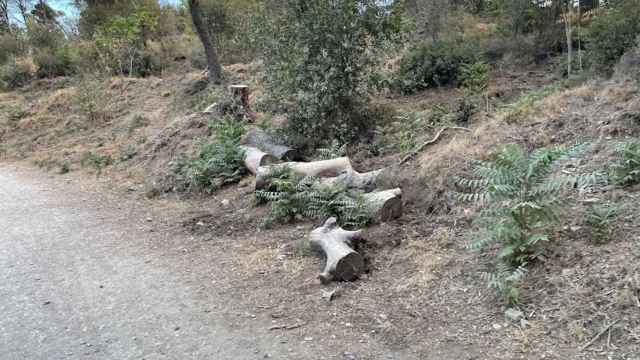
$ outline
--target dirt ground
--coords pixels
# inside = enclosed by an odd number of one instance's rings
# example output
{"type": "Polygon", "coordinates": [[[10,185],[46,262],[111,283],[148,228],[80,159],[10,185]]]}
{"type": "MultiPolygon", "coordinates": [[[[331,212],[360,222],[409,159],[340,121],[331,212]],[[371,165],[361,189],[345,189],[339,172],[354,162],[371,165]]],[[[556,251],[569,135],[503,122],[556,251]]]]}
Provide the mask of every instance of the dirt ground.
{"type": "MultiPolygon", "coordinates": [[[[318,353],[347,358],[384,359],[385,351],[398,352],[401,359],[640,359],[640,229],[637,225],[638,190],[607,187],[575,196],[575,203],[545,249],[546,258],[531,268],[522,293],[525,322],[513,323],[505,318],[505,308],[479,275],[491,263],[492,253],[469,253],[464,249],[475,209],[453,202],[448,196],[450,177],[468,171],[470,160],[484,158],[502,144],[518,142],[530,148],[583,141],[593,144],[585,161],[570,165],[572,169],[602,166],[611,160],[608,144],[636,135],[640,129],[640,96],[637,84],[630,82],[594,82],[559,90],[529,105],[517,124],[504,121],[510,109],[501,108],[502,100],[510,102],[523,93],[546,86],[554,80],[544,68],[517,74],[505,74],[496,81],[492,110],[475,115],[470,124],[472,134],[450,132],[406,166],[399,168],[397,181],[404,189],[405,213],[401,219],[366,229],[367,244],[360,250],[367,258],[368,273],[356,282],[322,286],[316,278],[323,259],[307,254],[301,244],[317,223],[304,222],[263,230],[258,226],[269,210],[254,203],[252,178],[203,198],[185,197],[170,193],[149,200],[147,175],[160,171],[171,157],[189,150],[194,138],[206,136],[206,121],[199,115],[180,110],[172,96],[161,96],[169,85],[178,94],[193,84],[193,79],[168,79],[155,90],[143,79],[131,86],[141,93],[131,98],[133,103],[160,109],[149,125],[134,130],[135,136],[115,134],[110,141],[86,141],[87,134],[99,133],[90,129],[65,138],[54,147],[36,142],[37,154],[23,150],[25,159],[44,156],[60,162],[58,147],[70,148],[67,139],[78,139],[78,148],[65,156],[77,159],[88,149],[114,154],[138,136],[148,139],[139,145],[140,158],[108,167],[94,180],[103,190],[115,192],[163,216],[162,226],[153,221],[154,231],[162,234],[167,252],[199,254],[193,270],[200,285],[228,300],[227,311],[244,320],[258,318],[281,328],[267,331],[294,343],[305,342],[318,353]],[[616,236],[608,243],[596,244],[584,222],[584,211],[592,202],[615,200],[624,210],[614,224],[616,236]],[[337,290],[334,301],[323,299],[323,291],[337,290]],[[147,91],[156,94],[155,101],[139,100],[147,91]],[[216,264],[207,271],[197,265],[216,264]],[[583,346],[596,337],[593,343],[583,351],[583,346]],[[595,337],[615,322],[602,336],[595,337]]],[[[455,92],[436,91],[411,97],[381,99],[400,108],[422,110],[457,96],[455,92]]],[[[362,168],[382,167],[398,161],[398,153],[382,157],[361,159],[356,164],[362,168]]],[[[112,131],[127,124],[118,117],[104,127],[112,131]]],[[[22,133],[39,134],[49,130],[25,126],[22,133]]],[[[418,140],[432,138],[435,129],[426,129],[418,140]]],[[[12,143],[16,138],[5,132],[4,137],[12,143]]],[[[85,169],[71,174],[81,176],[85,169]]]]}

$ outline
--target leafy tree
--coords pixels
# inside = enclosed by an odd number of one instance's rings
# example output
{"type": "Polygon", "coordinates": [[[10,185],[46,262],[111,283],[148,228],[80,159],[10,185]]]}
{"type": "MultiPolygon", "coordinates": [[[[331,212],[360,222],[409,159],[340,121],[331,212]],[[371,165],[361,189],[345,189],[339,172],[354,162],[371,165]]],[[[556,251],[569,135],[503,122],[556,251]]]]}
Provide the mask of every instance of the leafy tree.
{"type": "Polygon", "coordinates": [[[395,31],[392,15],[385,6],[374,0],[346,0],[324,1],[287,0],[281,3],[281,8],[270,12],[265,33],[264,45],[268,87],[273,98],[281,103],[295,103],[289,114],[288,133],[290,142],[302,146],[314,146],[336,138],[343,142],[348,142],[370,126],[366,115],[367,99],[367,73],[372,62],[372,53],[388,35],[395,31]]]}
{"type": "Polygon", "coordinates": [[[474,231],[468,249],[478,251],[493,245],[498,245],[495,271],[485,274],[489,286],[498,290],[508,303],[518,303],[519,295],[517,285],[526,272],[527,265],[539,257],[541,251],[537,244],[542,241],[549,241],[550,228],[559,221],[561,215],[560,211],[566,204],[566,200],[562,198],[563,193],[579,185],[596,182],[596,175],[576,176],[556,173],[557,163],[576,155],[583,150],[583,146],[545,148],[528,153],[522,148],[516,145],[508,145],[494,156],[491,161],[477,163],[473,171],[474,179],[457,178],[457,184],[466,190],[454,195],[460,200],[479,204],[483,207],[475,222],[478,231],[474,231]]]}

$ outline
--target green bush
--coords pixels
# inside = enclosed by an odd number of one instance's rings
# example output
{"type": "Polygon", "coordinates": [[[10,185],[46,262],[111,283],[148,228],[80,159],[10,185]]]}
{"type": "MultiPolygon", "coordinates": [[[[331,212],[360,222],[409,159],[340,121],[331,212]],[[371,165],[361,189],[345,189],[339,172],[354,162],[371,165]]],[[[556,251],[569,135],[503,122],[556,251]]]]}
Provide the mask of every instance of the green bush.
{"type": "Polygon", "coordinates": [[[640,31],[640,0],[620,0],[614,6],[595,18],[590,27],[588,34],[588,42],[587,46],[590,56],[590,60],[598,71],[609,74],[622,55],[635,44],[635,40],[640,31]]]}
{"type": "Polygon", "coordinates": [[[275,102],[292,104],[286,134],[287,140],[291,145],[311,148],[336,139],[342,143],[350,142],[373,127],[372,118],[368,111],[368,73],[373,67],[372,55],[374,50],[381,47],[382,41],[394,28],[389,26],[391,14],[384,6],[373,0],[347,0],[325,1],[287,0],[280,6],[281,11],[271,15],[273,19],[266,22],[264,46],[269,90],[275,102]]]}
{"type": "Polygon", "coordinates": [[[460,77],[460,85],[473,94],[481,93],[485,91],[489,82],[491,68],[488,64],[481,62],[477,62],[472,64],[462,64],[459,77],[460,77]]]}
{"type": "MultiPolygon", "coordinates": [[[[403,93],[408,94],[429,88],[450,85],[457,85],[461,79],[464,65],[473,65],[481,60],[481,52],[477,45],[462,41],[438,41],[430,44],[420,45],[410,50],[401,61],[399,70],[395,78],[395,87],[403,93]]],[[[473,70],[480,70],[479,65],[473,70]]]]}
{"type": "Polygon", "coordinates": [[[25,60],[20,60],[13,58],[0,67],[0,88],[7,89],[14,89],[22,86],[28,83],[33,77],[33,64],[25,60]]]}
{"type": "Polygon", "coordinates": [[[76,49],[70,46],[65,46],[57,49],[44,48],[36,51],[34,57],[34,62],[38,68],[37,72],[37,76],[42,77],[51,77],[73,75],[77,70],[77,64],[81,55],[79,53],[76,49]]]}
{"type": "Polygon", "coordinates": [[[591,226],[595,240],[599,243],[603,243],[610,239],[613,230],[611,225],[617,216],[620,208],[612,204],[605,204],[599,205],[597,204],[588,209],[586,220],[587,224],[591,226]]]}
{"type": "Polygon", "coordinates": [[[17,36],[13,34],[8,33],[2,34],[0,32],[0,65],[10,60],[11,58],[19,56],[23,54],[25,46],[23,41],[17,36]]]}
{"type": "Polygon", "coordinates": [[[171,164],[171,169],[176,181],[176,189],[180,191],[204,192],[211,193],[225,185],[239,181],[246,173],[244,162],[245,152],[240,146],[240,140],[245,130],[242,124],[229,118],[225,118],[211,127],[214,133],[212,138],[200,144],[197,156],[193,159],[181,158],[171,164]]]}
{"type": "Polygon", "coordinates": [[[563,192],[576,186],[595,181],[595,175],[581,177],[555,173],[556,165],[561,161],[577,154],[582,150],[581,146],[566,148],[557,147],[537,150],[531,153],[516,145],[508,145],[488,162],[478,162],[473,171],[474,179],[457,178],[457,184],[465,190],[454,194],[457,199],[478,204],[483,207],[475,221],[476,230],[467,249],[479,251],[495,244],[500,247],[497,253],[495,272],[484,274],[490,287],[497,289],[508,303],[517,303],[519,299],[518,283],[526,272],[527,265],[539,257],[541,249],[537,246],[540,241],[548,241],[551,227],[559,221],[560,211],[567,202],[562,197],[563,192]]]}
{"type": "Polygon", "coordinates": [[[285,166],[280,166],[274,168],[268,176],[270,185],[267,189],[256,191],[256,197],[259,201],[271,203],[271,211],[269,216],[262,225],[268,227],[275,222],[290,222],[306,218],[317,219],[325,219],[331,217],[336,217],[342,226],[356,228],[360,228],[369,223],[371,219],[362,197],[350,193],[343,187],[324,185],[315,177],[304,177],[293,174],[290,169],[285,166]]]}
{"type": "Polygon", "coordinates": [[[621,143],[614,148],[617,155],[617,159],[610,167],[609,173],[612,180],[617,184],[623,186],[630,186],[640,183],[640,141],[631,141],[629,142],[621,143]]]}

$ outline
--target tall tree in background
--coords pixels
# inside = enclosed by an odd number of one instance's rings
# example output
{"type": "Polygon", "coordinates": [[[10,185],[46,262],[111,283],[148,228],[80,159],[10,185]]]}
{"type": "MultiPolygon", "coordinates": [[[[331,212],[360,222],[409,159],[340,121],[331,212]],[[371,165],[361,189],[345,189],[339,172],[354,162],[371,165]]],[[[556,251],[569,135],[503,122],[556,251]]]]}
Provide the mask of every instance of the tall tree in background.
{"type": "Polygon", "coordinates": [[[219,60],[216,47],[215,37],[210,33],[205,25],[202,14],[202,10],[200,0],[189,0],[188,3],[189,9],[196,32],[203,45],[207,59],[208,69],[208,78],[211,83],[219,84],[222,80],[222,69],[219,60]]]}
{"type": "Polygon", "coordinates": [[[10,32],[9,11],[9,7],[8,0],[0,0],[0,34],[7,32],[10,32]]]}

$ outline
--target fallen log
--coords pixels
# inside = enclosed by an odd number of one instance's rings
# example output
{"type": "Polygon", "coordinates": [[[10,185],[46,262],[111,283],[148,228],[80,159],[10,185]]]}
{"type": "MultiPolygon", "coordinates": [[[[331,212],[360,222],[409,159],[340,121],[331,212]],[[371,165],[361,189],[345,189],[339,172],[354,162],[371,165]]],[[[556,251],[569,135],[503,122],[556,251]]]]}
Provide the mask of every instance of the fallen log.
{"type": "Polygon", "coordinates": [[[244,163],[246,167],[251,173],[255,175],[260,167],[276,163],[278,160],[273,156],[263,152],[255,147],[243,146],[239,146],[245,153],[244,163]]]}
{"type": "Polygon", "coordinates": [[[255,147],[282,160],[286,160],[290,161],[299,159],[300,155],[298,151],[287,146],[278,144],[274,140],[271,136],[261,129],[254,127],[249,129],[243,137],[241,141],[242,144],[255,147]]]}
{"type": "Polygon", "coordinates": [[[394,189],[364,194],[363,198],[368,211],[372,219],[376,222],[384,222],[398,218],[402,215],[403,211],[402,196],[402,190],[398,188],[394,189]]]}
{"type": "Polygon", "coordinates": [[[349,189],[356,189],[365,192],[372,192],[377,186],[377,179],[384,173],[385,169],[381,169],[364,173],[360,173],[352,169],[347,169],[347,170],[332,178],[325,178],[320,180],[321,184],[332,186],[343,186],[349,189]]]}
{"type": "Polygon", "coordinates": [[[401,160],[399,164],[402,165],[413,159],[417,155],[421,152],[428,146],[434,144],[439,140],[442,133],[448,129],[470,132],[471,130],[467,128],[454,126],[444,127],[439,130],[433,139],[430,140],[423,143],[417,148],[407,155],[401,160]]]}
{"type": "Polygon", "coordinates": [[[265,188],[268,184],[268,175],[272,172],[275,167],[287,167],[295,174],[305,176],[311,176],[323,178],[332,178],[349,171],[352,171],[351,163],[348,157],[343,157],[339,158],[312,162],[290,162],[260,167],[256,174],[256,191],[265,188]]]}
{"type": "Polygon", "coordinates": [[[352,281],[357,279],[365,269],[363,257],[352,248],[354,241],[362,241],[362,235],[361,231],[348,231],[338,227],[336,218],[328,218],[323,226],[312,231],[310,235],[310,244],[315,248],[323,252],[326,257],[326,263],[323,271],[318,277],[323,284],[326,284],[333,280],[352,281]]]}

